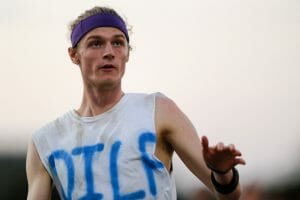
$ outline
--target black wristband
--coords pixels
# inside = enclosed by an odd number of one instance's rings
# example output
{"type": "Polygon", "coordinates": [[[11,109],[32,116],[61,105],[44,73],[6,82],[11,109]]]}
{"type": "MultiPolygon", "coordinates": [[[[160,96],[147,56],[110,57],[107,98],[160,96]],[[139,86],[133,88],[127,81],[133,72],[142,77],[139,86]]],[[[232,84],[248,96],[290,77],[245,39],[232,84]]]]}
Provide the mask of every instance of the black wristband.
{"type": "Polygon", "coordinates": [[[239,175],[238,171],[234,168],[232,168],[233,172],[233,176],[231,182],[229,184],[225,185],[223,185],[217,182],[213,174],[213,172],[211,172],[211,179],[212,183],[217,191],[220,193],[225,195],[228,194],[232,193],[236,188],[238,186],[239,180],[239,175]]]}

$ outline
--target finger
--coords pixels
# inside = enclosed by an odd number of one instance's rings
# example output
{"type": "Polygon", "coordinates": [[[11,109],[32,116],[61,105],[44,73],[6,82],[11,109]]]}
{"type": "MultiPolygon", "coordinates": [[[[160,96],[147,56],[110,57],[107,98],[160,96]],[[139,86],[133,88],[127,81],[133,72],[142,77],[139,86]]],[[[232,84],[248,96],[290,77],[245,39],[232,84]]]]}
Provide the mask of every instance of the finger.
{"type": "Polygon", "coordinates": [[[245,165],[246,163],[244,159],[242,158],[235,158],[235,163],[234,161],[235,165],[240,164],[245,165]]]}
{"type": "Polygon", "coordinates": [[[242,156],[241,152],[238,150],[237,149],[234,153],[235,156],[242,156]]]}
{"type": "Polygon", "coordinates": [[[225,147],[225,149],[230,151],[234,156],[241,156],[242,155],[240,151],[236,149],[234,144],[229,144],[229,145],[225,147]]]}
{"type": "Polygon", "coordinates": [[[235,155],[236,151],[234,145],[231,144],[226,146],[224,144],[222,151],[227,152],[233,155],[235,155]]]}
{"type": "Polygon", "coordinates": [[[206,136],[202,136],[201,140],[202,142],[203,149],[204,151],[208,151],[209,147],[209,142],[207,137],[206,136]]]}
{"type": "Polygon", "coordinates": [[[231,152],[235,152],[235,145],[233,144],[229,144],[228,147],[231,152]]]}
{"type": "Polygon", "coordinates": [[[218,151],[222,151],[224,148],[224,144],[221,142],[217,144],[216,147],[217,152],[218,151]]]}
{"type": "Polygon", "coordinates": [[[242,156],[242,153],[238,150],[236,149],[232,152],[234,156],[242,156]]]}

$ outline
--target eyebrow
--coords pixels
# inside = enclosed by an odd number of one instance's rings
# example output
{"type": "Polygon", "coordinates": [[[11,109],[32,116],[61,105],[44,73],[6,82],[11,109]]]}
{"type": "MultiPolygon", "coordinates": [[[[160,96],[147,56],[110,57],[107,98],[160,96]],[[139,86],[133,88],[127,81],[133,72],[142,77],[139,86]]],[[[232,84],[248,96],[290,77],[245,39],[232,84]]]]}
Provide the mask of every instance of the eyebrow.
{"type": "MultiPolygon", "coordinates": [[[[90,36],[86,39],[87,41],[93,39],[104,39],[105,37],[97,35],[92,35],[90,36]]],[[[115,34],[117,35],[113,35],[112,38],[114,39],[118,38],[122,38],[125,39],[125,36],[122,34],[115,34]]]]}

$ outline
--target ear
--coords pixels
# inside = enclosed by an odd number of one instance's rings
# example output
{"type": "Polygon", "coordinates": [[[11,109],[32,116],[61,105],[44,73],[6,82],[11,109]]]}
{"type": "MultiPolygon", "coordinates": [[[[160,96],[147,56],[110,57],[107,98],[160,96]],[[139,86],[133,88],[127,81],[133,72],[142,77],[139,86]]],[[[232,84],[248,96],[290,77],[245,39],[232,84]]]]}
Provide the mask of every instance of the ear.
{"type": "Polygon", "coordinates": [[[80,60],[79,59],[78,54],[75,48],[69,47],[68,49],[68,53],[71,60],[74,64],[79,65],[80,64],[80,60]]]}

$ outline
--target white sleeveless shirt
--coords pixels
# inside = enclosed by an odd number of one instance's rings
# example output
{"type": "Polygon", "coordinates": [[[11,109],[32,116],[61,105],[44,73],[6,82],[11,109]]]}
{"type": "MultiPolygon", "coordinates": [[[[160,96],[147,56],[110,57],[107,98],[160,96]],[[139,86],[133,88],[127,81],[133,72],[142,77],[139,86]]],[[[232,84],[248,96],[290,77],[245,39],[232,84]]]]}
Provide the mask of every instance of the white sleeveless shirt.
{"type": "Polygon", "coordinates": [[[173,176],[154,155],[156,141],[155,124],[155,98],[156,94],[125,94],[117,104],[107,112],[94,117],[79,117],[73,109],[40,129],[33,134],[33,140],[42,162],[52,178],[59,192],[61,199],[74,200],[80,199],[83,200],[127,200],[144,199],[171,200],[176,199],[176,195],[175,182],[173,176]]]}

